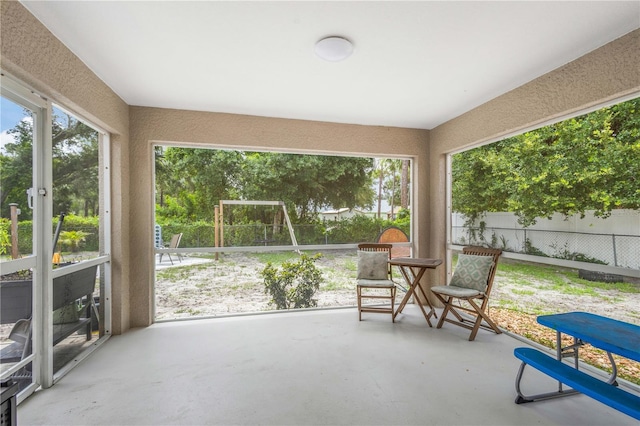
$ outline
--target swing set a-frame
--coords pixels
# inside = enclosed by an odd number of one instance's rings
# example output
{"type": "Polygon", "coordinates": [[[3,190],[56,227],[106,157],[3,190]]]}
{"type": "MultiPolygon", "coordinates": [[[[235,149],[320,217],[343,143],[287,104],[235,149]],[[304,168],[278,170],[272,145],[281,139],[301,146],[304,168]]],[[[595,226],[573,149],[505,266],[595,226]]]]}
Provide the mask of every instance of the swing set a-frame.
{"type": "Polygon", "coordinates": [[[248,200],[220,200],[218,209],[216,207],[215,228],[215,239],[216,247],[224,247],[224,205],[232,205],[275,206],[281,206],[283,210],[284,218],[288,228],[292,244],[296,251],[299,251],[298,245],[290,219],[284,202],[280,201],[270,201],[248,200]]]}

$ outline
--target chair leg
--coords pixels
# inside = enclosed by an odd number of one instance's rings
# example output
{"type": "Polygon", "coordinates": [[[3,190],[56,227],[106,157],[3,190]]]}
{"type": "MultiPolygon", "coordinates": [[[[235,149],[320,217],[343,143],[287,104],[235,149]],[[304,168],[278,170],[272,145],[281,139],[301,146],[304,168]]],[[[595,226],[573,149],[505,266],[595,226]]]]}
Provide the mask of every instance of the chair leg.
{"type": "Polygon", "coordinates": [[[444,297],[439,294],[434,293],[437,298],[444,304],[444,308],[440,318],[435,328],[441,328],[445,321],[452,322],[458,325],[460,325],[471,330],[469,341],[473,341],[475,338],[480,327],[489,329],[489,328],[497,334],[503,333],[502,332],[486,313],[485,310],[488,300],[485,300],[481,306],[478,306],[472,299],[467,300],[475,312],[468,311],[471,313],[475,313],[476,317],[474,321],[462,318],[453,305],[454,298],[450,297],[444,297]],[[446,317],[449,313],[453,314],[458,319],[458,323],[446,317]],[[483,319],[487,323],[488,327],[482,324],[483,319]],[[467,324],[473,322],[473,327],[467,324]]]}
{"type": "Polygon", "coordinates": [[[396,288],[394,287],[392,288],[391,289],[391,312],[392,322],[395,323],[394,308],[396,293],[396,288]]]}
{"type": "Polygon", "coordinates": [[[464,319],[458,312],[455,308],[453,304],[454,299],[452,298],[450,298],[450,308],[449,312],[453,314],[460,323],[461,321],[461,323],[465,321],[464,319]]]}
{"type": "MultiPolygon", "coordinates": [[[[447,321],[446,316],[450,313],[456,313],[452,306],[450,300],[446,305],[436,326],[437,329],[441,328],[445,321],[447,321]]],[[[447,320],[450,321],[452,320],[447,320]]]]}
{"type": "Polygon", "coordinates": [[[496,334],[501,334],[502,332],[499,328],[497,324],[491,320],[486,314],[484,315],[483,316],[484,320],[486,321],[489,326],[493,329],[496,334]]]}
{"type": "MultiPolygon", "coordinates": [[[[359,321],[362,321],[362,314],[363,310],[362,303],[363,296],[362,291],[363,289],[359,286],[357,286],[357,304],[359,321]]],[[[395,315],[394,317],[395,306],[396,288],[389,288],[390,292],[390,307],[392,322],[395,323],[395,315]]],[[[379,313],[388,313],[386,308],[379,313]]],[[[388,299],[385,295],[383,299],[388,299]]],[[[364,297],[366,298],[366,294],[364,297]]]]}
{"type": "Polygon", "coordinates": [[[469,337],[469,341],[473,341],[475,338],[480,327],[481,321],[482,323],[482,318],[481,316],[477,316],[473,326],[469,337]]]}
{"type": "Polygon", "coordinates": [[[435,295],[440,301],[444,306],[441,316],[436,326],[436,328],[440,329],[444,323],[446,317],[451,308],[451,306],[450,302],[451,298],[449,297],[445,299],[445,298],[440,295],[436,293],[434,293],[435,295]]]}
{"type": "Polygon", "coordinates": [[[477,313],[477,317],[469,340],[473,340],[484,320],[493,331],[497,334],[501,334],[502,332],[497,325],[491,319],[486,313],[483,308],[479,306],[471,300],[468,300],[469,303],[474,309],[477,313]]]}

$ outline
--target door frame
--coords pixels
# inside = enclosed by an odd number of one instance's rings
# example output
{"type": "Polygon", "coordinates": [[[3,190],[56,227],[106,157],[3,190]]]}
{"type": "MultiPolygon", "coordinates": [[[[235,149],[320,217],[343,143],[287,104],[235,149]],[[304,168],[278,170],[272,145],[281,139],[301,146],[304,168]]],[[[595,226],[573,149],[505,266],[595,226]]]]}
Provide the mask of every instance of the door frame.
{"type": "Polygon", "coordinates": [[[54,374],[53,359],[53,316],[50,308],[53,304],[53,278],[78,270],[98,265],[103,265],[102,274],[103,292],[101,290],[104,332],[96,342],[75,357],[75,361],[80,361],[96,349],[111,336],[111,215],[110,136],[108,132],[99,128],[70,109],[60,107],[98,132],[98,140],[102,154],[99,164],[101,176],[100,200],[101,208],[101,255],[96,258],[54,272],[51,260],[53,256],[53,243],[51,237],[51,219],[53,215],[53,173],[52,120],[53,102],[1,71],[0,87],[2,96],[30,110],[33,118],[32,164],[33,176],[32,183],[33,193],[33,252],[24,258],[2,262],[2,273],[7,274],[26,269],[33,269],[32,314],[32,354],[3,373],[3,377],[9,376],[31,362],[33,375],[32,382],[18,394],[18,404],[29,396],[39,387],[49,388],[75,366],[78,362],[71,363],[54,374]]]}

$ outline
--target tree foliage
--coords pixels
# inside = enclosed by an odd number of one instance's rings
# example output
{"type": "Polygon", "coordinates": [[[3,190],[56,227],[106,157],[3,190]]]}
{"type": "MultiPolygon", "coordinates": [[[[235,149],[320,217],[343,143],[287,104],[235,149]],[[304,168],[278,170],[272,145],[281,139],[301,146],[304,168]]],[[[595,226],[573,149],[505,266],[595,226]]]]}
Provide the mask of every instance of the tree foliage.
{"type": "Polygon", "coordinates": [[[221,199],[233,199],[237,198],[236,190],[242,164],[242,154],[236,151],[197,149],[173,147],[156,151],[156,186],[157,202],[161,208],[169,206],[174,208],[164,212],[181,219],[190,221],[213,217],[213,209],[221,199]]]}
{"type": "Polygon", "coordinates": [[[99,207],[99,156],[98,133],[84,123],[69,115],[58,111],[54,118],[52,125],[53,139],[53,188],[54,204],[53,209],[54,215],[58,215],[62,212],[75,212],[84,216],[97,215],[99,207]]]}
{"type": "Polygon", "coordinates": [[[242,195],[247,199],[284,201],[287,205],[293,221],[300,223],[308,223],[314,221],[321,209],[331,206],[336,206],[352,208],[371,206],[373,195],[370,172],[372,168],[373,160],[369,158],[304,155],[262,152],[264,153],[247,153],[242,178],[242,195]]]}
{"type": "MultiPolygon", "coordinates": [[[[74,212],[85,215],[97,215],[99,206],[98,155],[98,136],[97,132],[75,118],[55,108],[52,124],[53,176],[53,210],[55,217],[61,212],[74,212]]],[[[26,191],[33,186],[33,121],[28,118],[21,121],[6,133],[13,135],[14,141],[4,145],[4,150],[0,154],[0,199],[3,217],[9,217],[9,203],[17,203],[22,209],[21,219],[29,220],[32,212],[26,208],[26,191]]],[[[30,117],[27,110],[24,117],[30,117]]]]}
{"type": "MultiPolygon", "coordinates": [[[[293,222],[310,223],[315,220],[319,211],[327,206],[356,207],[369,207],[372,203],[374,194],[371,183],[372,158],[341,157],[258,152],[229,151],[168,147],[156,153],[156,187],[158,213],[179,220],[210,220],[213,216],[213,208],[223,199],[284,201],[293,222]]],[[[274,218],[275,212],[260,211],[260,217],[255,217],[254,207],[235,206],[224,216],[230,220],[246,222],[253,220],[269,223],[283,218],[274,218]]]]}
{"type": "MultiPolygon", "coordinates": [[[[20,121],[14,128],[6,132],[14,137],[15,143],[5,143],[3,151],[0,151],[0,203],[2,207],[2,217],[10,218],[10,203],[15,203],[21,206],[25,206],[26,192],[28,188],[32,187],[33,174],[32,171],[32,152],[33,126],[31,118],[20,121]]],[[[25,218],[30,219],[30,212],[24,212],[25,218]]]]}
{"type": "Polygon", "coordinates": [[[523,226],[535,224],[537,218],[550,217],[556,212],[567,216],[579,214],[583,217],[586,210],[594,210],[596,216],[607,217],[616,208],[640,209],[640,99],[636,99],[606,108],[498,142],[455,155],[453,159],[453,210],[462,213],[472,222],[487,212],[505,211],[514,212],[523,226]]]}

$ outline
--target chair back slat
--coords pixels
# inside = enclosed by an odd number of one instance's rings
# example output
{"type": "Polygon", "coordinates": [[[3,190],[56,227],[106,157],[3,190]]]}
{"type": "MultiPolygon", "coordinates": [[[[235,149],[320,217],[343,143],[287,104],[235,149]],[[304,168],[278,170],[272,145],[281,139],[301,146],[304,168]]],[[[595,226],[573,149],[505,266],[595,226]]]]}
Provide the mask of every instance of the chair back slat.
{"type": "MultiPolygon", "coordinates": [[[[387,252],[390,260],[391,258],[391,251],[393,247],[392,244],[376,243],[359,243],[358,246],[358,250],[364,251],[375,252],[387,252]]],[[[391,280],[392,277],[392,267],[389,263],[388,268],[388,275],[391,280]]]]}
{"type": "Polygon", "coordinates": [[[499,258],[502,253],[502,249],[497,249],[474,246],[467,246],[463,248],[463,254],[481,256],[491,256],[493,259],[493,264],[488,275],[484,294],[489,297],[492,287],[496,271],[499,258]]]}
{"type": "Polygon", "coordinates": [[[181,233],[177,234],[174,234],[171,239],[169,246],[169,248],[178,248],[179,245],[183,234],[181,233]]]}

